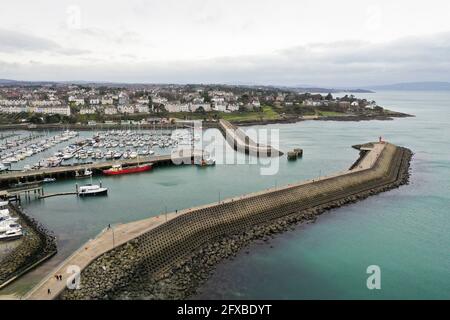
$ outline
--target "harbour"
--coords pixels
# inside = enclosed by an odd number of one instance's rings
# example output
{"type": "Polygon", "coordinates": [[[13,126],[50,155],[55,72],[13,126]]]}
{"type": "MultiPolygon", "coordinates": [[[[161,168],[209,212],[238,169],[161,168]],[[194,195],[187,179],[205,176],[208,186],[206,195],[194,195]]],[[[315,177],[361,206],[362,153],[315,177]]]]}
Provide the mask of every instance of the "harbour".
{"type": "MultiPolygon", "coordinates": [[[[260,224],[264,221],[264,216],[268,214],[271,220],[276,217],[288,216],[294,212],[291,193],[307,195],[305,191],[310,189],[310,194],[303,201],[307,200],[305,204],[305,209],[315,207],[323,202],[319,198],[325,196],[328,203],[338,201],[330,207],[340,205],[343,198],[355,200],[365,192],[371,193],[375,190],[385,191],[385,187],[398,186],[406,182],[410,156],[407,151],[389,144],[379,143],[371,145],[370,150],[363,157],[358,168],[323,178],[319,181],[309,181],[231,199],[227,199],[216,204],[192,208],[178,212],[173,212],[165,216],[164,220],[158,217],[119,226],[111,230],[106,230],[92,241],[86,244],[54,273],[61,274],[71,265],[76,265],[83,269],[91,265],[95,259],[99,258],[110,250],[122,250],[122,245],[127,246],[138,241],[142,241],[138,255],[142,257],[154,254],[159,256],[148,262],[136,262],[143,263],[154,273],[168,271],[169,266],[179,260],[180,256],[192,251],[202,243],[197,239],[189,236],[190,232],[197,234],[205,241],[209,238],[213,239],[219,235],[225,236],[227,232],[231,234],[240,229],[245,230],[246,225],[250,226],[260,224]],[[113,238],[118,231],[117,242],[112,248],[108,245],[109,239],[108,231],[112,232],[113,238]],[[180,250],[177,245],[167,244],[176,241],[180,245],[186,241],[193,244],[186,244],[188,250],[180,250]],[[257,202],[263,201],[268,212],[255,204],[253,199],[257,202]],[[208,225],[201,234],[196,229],[201,224],[208,225]],[[166,250],[153,246],[154,241],[161,245],[166,244],[166,250]],[[182,235],[173,235],[174,228],[179,231],[182,235]],[[383,176],[389,177],[385,180],[377,181],[383,176]],[[320,194],[314,195],[313,189],[318,190],[320,194]],[[240,205],[241,202],[245,203],[248,199],[248,204],[240,205]],[[330,196],[335,191],[336,197],[330,196]],[[361,183],[362,189],[356,186],[361,183]],[[212,219],[210,224],[205,220],[212,219]],[[165,234],[164,228],[170,231],[165,234]],[[184,221],[187,225],[183,229],[184,221]],[[178,228],[174,227],[178,222],[178,228]],[[145,238],[150,237],[153,241],[145,238]]],[[[50,276],[30,292],[27,298],[32,299],[50,299],[58,297],[65,286],[50,276]]],[[[83,290],[72,292],[82,299],[97,298],[111,291],[117,283],[105,287],[96,285],[94,292],[88,289],[92,284],[84,280],[83,290]]],[[[125,270],[124,278],[135,277],[132,270],[125,270]]],[[[296,197],[295,201],[302,203],[301,197],[296,197]]],[[[120,269],[118,274],[123,274],[120,269]]]]}
{"type": "MultiPolygon", "coordinates": [[[[358,133],[362,141],[378,136],[381,124],[383,131],[393,130],[393,134],[384,138],[405,145],[411,145],[413,150],[424,150],[424,146],[408,140],[403,132],[408,132],[406,121],[396,119],[395,124],[390,122],[352,123],[353,131],[343,135],[338,132],[344,126],[348,128],[348,124],[336,123],[325,124],[312,121],[299,124],[279,125],[274,127],[282,127],[281,149],[289,150],[301,145],[307,152],[301,160],[294,162],[280,161],[280,170],[276,177],[261,177],[258,173],[258,166],[247,165],[233,166],[216,166],[205,171],[189,166],[162,167],[155,171],[121,178],[102,177],[102,181],[110,187],[110,195],[106,198],[100,198],[86,201],[70,197],[50,198],[38,202],[32,201],[28,204],[23,203],[27,211],[44,223],[58,235],[60,252],[54,257],[55,261],[46,262],[44,266],[47,272],[65,256],[69,255],[89,239],[94,237],[110,223],[111,225],[138,220],[153,215],[164,215],[164,213],[215,201],[262,188],[269,188],[302,179],[309,179],[346,168],[355,158],[355,152],[347,148],[357,142],[351,136],[358,133]],[[133,199],[139,199],[143,206],[129,204],[130,190],[133,190],[133,199]],[[333,161],[323,160],[323,152],[332,153],[334,157],[333,161]],[[322,132],[322,139],[315,139],[315,132],[322,132]],[[243,178],[243,172],[252,177],[251,181],[243,178]],[[333,140],[332,136],[339,136],[341,141],[333,140]],[[176,192],[175,202],[167,200],[173,198],[176,192]],[[324,126],[328,129],[323,134],[324,126]],[[261,188],[255,189],[256,183],[261,188]],[[65,207],[64,213],[59,209],[65,207]],[[70,220],[70,228],[66,227],[70,220]]],[[[68,179],[44,186],[47,193],[74,190],[75,180],[68,179]]],[[[28,283],[28,288],[41,277],[37,269],[21,280],[28,283]]],[[[20,280],[3,292],[12,292],[21,284],[20,280]]],[[[250,254],[253,263],[257,263],[253,257],[258,257],[260,250],[255,248],[254,255],[250,254]]],[[[223,275],[224,269],[230,263],[226,263],[220,268],[216,277],[223,275]]],[[[378,196],[385,200],[387,207],[390,198],[389,194],[378,196]]],[[[367,214],[356,219],[370,219],[371,213],[367,214]]],[[[333,221],[334,215],[320,220],[333,221]]],[[[377,200],[364,200],[375,205],[377,200]]],[[[217,278],[213,277],[209,284],[214,284],[217,278]]],[[[354,211],[346,208],[339,211],[354,211]]],[[[268,245],[264,251],[270,252],[268,245]]],[[[417,110],[406,109],[412,113],[417,110]]],[[[361,211],[362,205],[356,205],[361,211]]],[[[322,228],[314,226],[308,229],[322,228]]],[[[389,208],[397,208],[391,204],[389,208]]],[[[276,255],[277,249],[272,249],[276,255]]]]}

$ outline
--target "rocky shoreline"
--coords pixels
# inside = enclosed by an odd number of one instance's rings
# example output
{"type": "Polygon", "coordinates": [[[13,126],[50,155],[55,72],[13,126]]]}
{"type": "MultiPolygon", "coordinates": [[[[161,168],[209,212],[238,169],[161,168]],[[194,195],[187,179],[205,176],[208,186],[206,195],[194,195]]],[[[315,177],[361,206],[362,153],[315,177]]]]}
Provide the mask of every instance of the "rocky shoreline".
{"type": "Polygon", "coordinates": [[[255,240],[267,241],[275,235],[294,228],[297,224],[314,222],[320,214],[331,209],[360,201],[370,196],[393,189],[408,183],[409,179],[409,170],[412,153],[409,149],[404,149],[403,159],[396,182],[379,187],[305,210],[256,226],[241,233],[223,237],[200,247],[174,266],[170,271],[158,276],[148,274],[138,267],[133,266],[139,255],[136,242],[132,241],[121,247],[107,253],[95,261],[90,267],[83,271],[81,283],[83,289],[83,279],[91,284],[85,290],[76,290],[66,291],[62,294],[61,299],[186,299],[195,294],[197,290],[212,274],[216,265],[223,260],[235,257],[238,252],[255,240]],[[98,275],[99,270],[107,272],[111,277],[103,277],[98,275]],[[114,264],[110,261],[114,256],[114,264]]]}
{"type": "Polygon", "coordinates": [[[10,210],[14,212],[19,218],[19,222],[22,226],[24,230],[24,234],[19,245],[0,261],[0,288],[6,283],[12,279],[20,275],[38,262],[53,255],[57,252],[55,237],[42,225],[39,222],[22,212],[20,208],[12,205],[10,205],[10,210]]]}
{"type": "Polygon", "coordinates": [[[376,120],[383,121],[388,121],[393,120],[396,118],[400,118],[413,117],[415,116],[403,113],[390,113],[392,114],[380,115],[360,115],[338,116],[322,116],[317,118],[307,119],[300,118],[294,117],[289,117],[278,119],[264,120],[252,121],[254,120],[246,121],[229,121],[233,124],[237,126],[248,126],[261,125],[278,124],[295,123],[299,122],[312,120],[313,121],[344,121],[355,122],[376,120]]]}

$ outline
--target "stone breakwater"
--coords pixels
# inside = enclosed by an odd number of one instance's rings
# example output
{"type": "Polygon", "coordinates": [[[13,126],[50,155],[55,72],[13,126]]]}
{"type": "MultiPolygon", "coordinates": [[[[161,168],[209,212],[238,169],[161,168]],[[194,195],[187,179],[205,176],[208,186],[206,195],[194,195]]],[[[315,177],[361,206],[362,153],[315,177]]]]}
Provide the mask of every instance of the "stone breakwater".
{"type": "Polygon", "coordinates": [[[264,145],[254,141],[243,131],[224,119],[220,119],[218,128],[222,133],[226,141],[237,151],[253,155],[260,157],[265,157],[280,156],[284,153],[269,145],[264,145]]]}
{"type": "Polygon", "coordinates": [[[24,234],[19,245],[0,261],[0,288],[6,285],[14,279],[22,274],[38,263],[53,255],[57,252],[55,237],[43,226],[38,222],[21,211],[19,207],[10,205],[10,210],[16,214],[19,218],[19,222],[22,226],[24,230],[24,234]]]}
{"type": "Polygon", "coordinates": [[[136,298],[161,299],[180,299],[190,297],[208,277],[221,260],[232,257],[240,250],[252,241],[259,239],[267,240],[273,235],[287,230],[296,224],[314,221],[317,216],[328,210],[362,200],[366,197],[390,190],[408,182],[409,174],[409,164],[412,154],[410,150],[387,144],[383,151],[371,168],[337,175],[317,181],[290,186],[266,193],[259,194],[223,204],[201,208],[167,222],[100,256],[84,269],[81,276],[81,288],[77,290],[65,290],[60,297],[66,299],[113,299],[136,298]]]}

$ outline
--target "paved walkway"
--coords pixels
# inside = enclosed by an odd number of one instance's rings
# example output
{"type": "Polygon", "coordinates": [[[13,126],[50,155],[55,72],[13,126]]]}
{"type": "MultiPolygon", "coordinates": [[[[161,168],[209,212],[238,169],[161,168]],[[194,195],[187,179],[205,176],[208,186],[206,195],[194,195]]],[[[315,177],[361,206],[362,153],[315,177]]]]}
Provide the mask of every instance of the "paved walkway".
{"type": "MultiPolygon", "coordinates": [[[[106,229],[95,238],[89,241],[64,261],[50,274],[29,292],[24,298],[34,300],[48,300],[57,298],[60,293],[65,289],[67,280],[73,275],[67,271],[70,266],[77,266],[82,270],[88,266],[92,261],[101,255],[111,250],[114,242],[114,246],[118,246],[125,243],[150,230],[178,216],[194,210],[212,206],[217,204],[213,203],[187,209],[181,210],[176,213],[171,213],[129,223],[117,225],[111,228],[106,229]],[[55,275],[62,275],[62,281],[57,281],[55,275]]],[[[357,171],[371,168],[379,156],[386,145],[377,143],[366,155],[357,168],[320,178],[321,180],[357,171]]],[[[264,190],[224,200],[220,203],[226,203],[286,188],[290,188],[315,181],[309,180],[281,187],[264,190]]]]}
{"type": "Polygon", "coordinates": [[[353,171],[358,170],[362,170],[371,168],[373,166],[386,145],[386,143],[374,143],[374,145],[372,149],[366,155],[360,163],[353,171]]]}
{"type": "MultiPolygon", "coordinates": [[[[70,266],[77,266],[82,270],[90,264],[96,258],[113,248],[113,241],[115,246],[121,245],[145,232],[154,228],[162,224],[166,221],[166,215],[155,217],[130,223],[117,225],[105,230],[94,239],[90,240],[61,264],[50,274],[25,296],[24,299],[39,300],[46,300],[55,299],[65,289],[67,280],[73,275],[67,271],[70,266]],[[62,275],[62,282],[56,279],[55,275],[62,275]]],[[[182,213],[177,214],[171,213],[167,215],[167,221],[182,213]]]]}

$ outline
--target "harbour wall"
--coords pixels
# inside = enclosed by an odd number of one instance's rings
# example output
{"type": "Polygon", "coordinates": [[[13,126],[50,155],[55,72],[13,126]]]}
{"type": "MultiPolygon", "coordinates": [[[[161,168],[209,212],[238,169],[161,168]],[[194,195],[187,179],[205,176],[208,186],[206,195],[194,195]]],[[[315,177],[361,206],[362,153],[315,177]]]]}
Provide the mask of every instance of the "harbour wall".
{"type": "Polygon", "coordinates": [[[243,131],[232,124],[228,121],[220,118],[218,127],[221,132],[226,140],[235,150],[244,152],[244,153],[263,157],[280,156],[284,153],[276,149],[269,145],[260,144],[254,141],[243,131]]]}
{"type": "MultiPolygon", "coordinates": [[[[218,204],[204,206],[194,209],[140,235],[122,245],[103,254],[94,260],[81,273],[81,288],[77,290],[65,290],[59,297],[65,299],[107,299],[128,297],[133,289],[141,288],[145,296],[155,299],[185,298],[194,292],[197,286],[207,279],[210,271],[221,260],[233,255],[250,241],[285,230],[292,224],[312,220],[326,210],[361,200],[369,196],[398,187],[408,181],[408,171],[411,154],[410,150],[387,143],[367,170],[358,168],[317,180],[300,183],[245,196],[218,204]]],[[[373,155],[373,151],[365,154],[363,161],[373,155]]]]}
{"type": "Polygon", "coordinates": [[[24,234],[19,245],[6,255],[0,262],[0,289],[2,289],[25,273],[52,256],[57,253],[56,240],[54,236],[50,234],[48,230],[38,222],[24,213],[19,206],[10,205],[9,209],[19,217],[19,223],[23,228],[24,234]]]}

